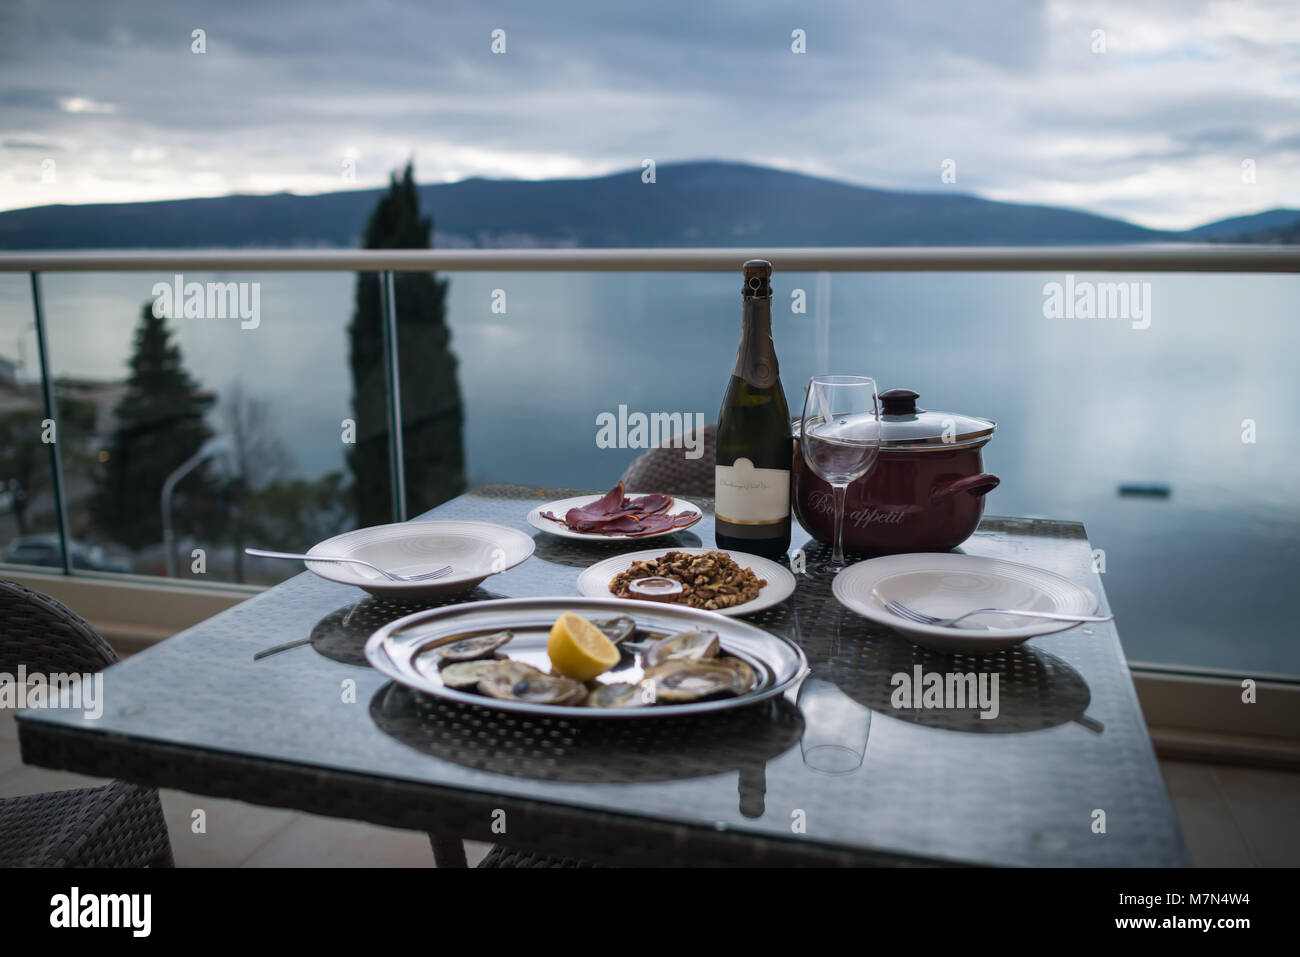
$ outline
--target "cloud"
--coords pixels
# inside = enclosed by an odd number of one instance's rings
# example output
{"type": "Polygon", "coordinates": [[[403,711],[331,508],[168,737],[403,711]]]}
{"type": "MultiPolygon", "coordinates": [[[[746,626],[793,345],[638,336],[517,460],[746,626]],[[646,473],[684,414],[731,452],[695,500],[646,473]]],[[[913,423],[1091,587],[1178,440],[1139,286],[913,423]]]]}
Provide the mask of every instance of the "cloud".
{"type": "Polygon", "coordinates": [[[72,113],[116,113],[116,106],[108,103],[101,103],[85,97],[60,97],[58,101],[59,108],[65,112],[72,113]]]}
{"type": "Polygon", "coordinates": [[[1153,0],[1145,4],[1030,0],[792,4],[770,0],[659,1],[650,5],[578,0],[563,3],[382,0],[371,2],[156,2],[112,5],[84,0],[27,0],[0,11],[0,101],[7,127],[33,140],[66,143],[56,183],[43,182],[34,150],[0,147],[0,206],[210,195],[225,191],[315,191],[378,185],[411,154],[422,182],[476,175],[528,178],[588,175],[639,167],[641,160],[725,159],[761,162],[886,188],[939,189],[942,161],[955,160],[958,189],[1024,202],[1062,202],[1159,226],[1185,226],[1217,216],[1300,202],[1300,24],[1288,2],[1153,0]],[[507,53],[491,53],[492,30],[506,30],[507,53]],[[1258,181],[1242,184],[1240,162],[1255,160],[1258,181]],[[794,29],[806,31],[807,53],[791,52],[794,29]],[[191,52],[194,29],[206,31],[206,53],[191,52]],[[343,180],[344,159],[354,160],[355,181],[343,180]],[[1097,30],[1105,31],[1105,52],[1094,52],[1097,30]]]}
{"type": "Polygon", "coordinates": [[[29,137],[20,135],[0,137],[0,150],[29,150],[46,154],[60,151],[67,149],[65,145],[54,140],[37,137],[29,137]]]}

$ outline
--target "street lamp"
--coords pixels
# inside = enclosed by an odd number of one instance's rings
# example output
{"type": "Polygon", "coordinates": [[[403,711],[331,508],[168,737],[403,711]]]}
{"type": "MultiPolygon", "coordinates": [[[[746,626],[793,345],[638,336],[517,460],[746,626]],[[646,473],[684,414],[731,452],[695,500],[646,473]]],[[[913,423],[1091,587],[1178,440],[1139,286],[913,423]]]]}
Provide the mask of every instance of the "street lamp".
{"type": "Polygon", "coordinates": [[[176,486],[181,480],[205,461],[228,451],[229,447],[222,437],[211,438],[195,453],[170,473],[163,483],[161,495],[161,509],[167,577],[177,577],[177,571],[174,550],[174,534],[172,522],[172,498],[176,486]]]}

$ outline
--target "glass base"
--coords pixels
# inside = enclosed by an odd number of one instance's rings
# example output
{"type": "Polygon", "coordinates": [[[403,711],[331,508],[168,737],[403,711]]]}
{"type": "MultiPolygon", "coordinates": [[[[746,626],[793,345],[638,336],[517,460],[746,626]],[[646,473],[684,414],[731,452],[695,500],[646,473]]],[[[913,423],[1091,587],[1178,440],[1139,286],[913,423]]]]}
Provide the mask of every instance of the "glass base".
{"type": "MultiPolygon", "coordinates": [[[[820,744],[803,750],[803,759],[806,766],[824,774],[842,774],[854,772],[862,765],[864,753],[843,745],[833,744],[820,744]]],[[[864,746],[866,738],[864,734],[863,739],[864,746]]]]}

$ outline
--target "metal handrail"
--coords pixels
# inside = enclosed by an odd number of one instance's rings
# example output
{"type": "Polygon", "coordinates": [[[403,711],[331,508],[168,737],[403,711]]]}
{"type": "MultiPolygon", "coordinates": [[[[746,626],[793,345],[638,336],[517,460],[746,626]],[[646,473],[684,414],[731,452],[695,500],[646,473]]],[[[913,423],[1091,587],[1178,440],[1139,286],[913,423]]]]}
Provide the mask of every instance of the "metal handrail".
{"type": "Polygon", "coordinates": [[[1178,272],[1285,273],[1300,272],[1300,245],[1282,246],[1243,244],[1157,244],[1137,245],[1002,247],[888,247],[786,248],[488,249],[376,250],[345,249],[117,250],[70,252],[0,252],[0,272],[197,271],[457,271],[732,271],[748,258],[767,258],[783,271],[922,272],[1178,272]]]}

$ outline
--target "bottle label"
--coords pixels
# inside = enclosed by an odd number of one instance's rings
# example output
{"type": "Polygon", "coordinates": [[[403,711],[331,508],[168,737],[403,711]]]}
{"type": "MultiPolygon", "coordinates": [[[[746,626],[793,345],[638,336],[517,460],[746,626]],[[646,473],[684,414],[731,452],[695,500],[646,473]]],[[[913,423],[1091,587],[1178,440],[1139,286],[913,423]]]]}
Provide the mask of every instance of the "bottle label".
{"type": "Polygon", "coordinates": [[[786,521],[790,515],[790,469],[756,468],[748,458],[738,458],[732,466],[717,465],[715,471],[715,515],[717,519],[734,524],[766,525],[786,521]]]}

